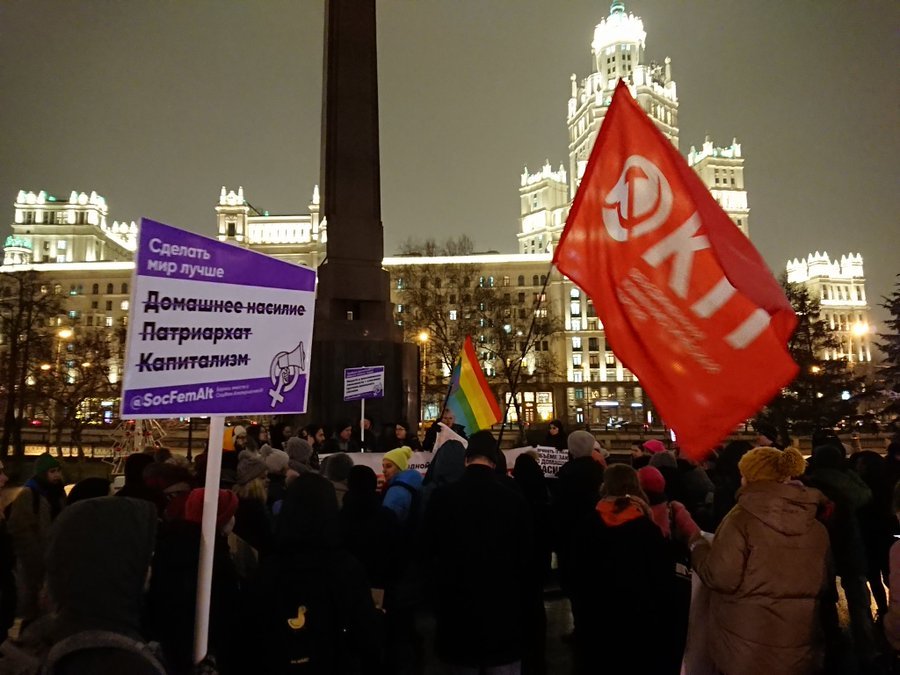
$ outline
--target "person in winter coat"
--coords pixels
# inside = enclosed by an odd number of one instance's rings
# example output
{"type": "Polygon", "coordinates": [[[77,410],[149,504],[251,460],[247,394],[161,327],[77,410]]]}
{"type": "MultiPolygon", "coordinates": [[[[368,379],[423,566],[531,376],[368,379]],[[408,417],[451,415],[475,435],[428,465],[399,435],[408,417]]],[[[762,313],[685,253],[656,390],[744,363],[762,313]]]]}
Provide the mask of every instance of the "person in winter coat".
{"type": "Polygon", "coordinates": [[[572,531],[578,522],[593,511],[599,498],[600,485],[603,481],[604,468],[591,457],[595,438],[591,433],[580,430],[568,434],[567,445],[571,459],[561,467],[557,475],[557,485],[551,504],[551,519],[554,536],[554,546],[557,554],[560,583],[563,593],[570,599],[575,633],[579,630],[578,601],[571,592],[571,563],[572,531]]]}
{"type": "Polygon", "coordinates": [[[428,560],[436,621],[435,652],[440,660],[467,672],[519,673],[519,664],[524,652],[524,642],[529,638],[527,618],[537,581],[533,571],[532,528],[526,503],[521,496],[498,481],[494,470],[498,448],[490,432],[478,432],[470,438],[466,454],[466,468],[462,478],[435,491],[431,498],[425,520],[423,542],[428,560]]]}
{"type": "Polygon", "coordinates": [[[821,672],[823,649],[818,604],[828,581],[829,543],[827,529],[815,518],[823,495],[791,479],[805,471],[805,461],[796,449],[757,448],[744,455],[739,464],[744,483],[737,504],[721,523],[711,543],[698,535],[691,544],[694,570],[711,592],[707,641],[708,652],[718,669],[726,675],[810,675],[821,672]]]}
{"type": "Polygon", "coordinates": [[[382,463],[383,474],[385,482],[383,489],[383,505],[395,514],[399,523],[404,526],[410,517],[415,503],[422,486],[423,477],[417,470],[407,468],[413,451],[408,447],[401,447],[385,453],[382,463]]]}
{"type": "Polygon", "coordinates": [[[467,440],[464,426],[455,423],[455,414],[449,408],[445,408],[442,413],[441,417],[433,422],[426,432],[422,445],[423,451],[433,451],[440,429],[439,422],[444,424],[464,440],[467,440]]]}
{"type": "Polygon", "coordinates": [[[369,417],[365,417],[360,420],[356,420],[355,428],[357,435],[361,425],[363,429],[360,445],[361,452],[376,452],[378,447],[378,440],[373,427],[373,420],[369,417]]]}
{"type": "MultiPolygon", "coordinates": [[[[187,675],[193,672],[193,651],[198,566],[200,554],[201,524],[205,489],[199,488],[191,492],[186,503],[184,520],[167,522],[161,525],[153,565],[148,597],[148,624],[150,637],[160,642],[173,675],[187,675]]],[[[231,491],[219,490],[218,494],[210,610],[209,648],[216,661],[220,673],[242,673],[242,655],[238,640],[240,625],[238,620],[242,610],[239,576],[230,556],[226,537],[233,526],[239,498],[231,491]]]]}
{"type": "Polygon", "coordinates": [[[900,531],[892,506],[892,496],[893,486],[887,483],[885,459],[875,451],[860,451],[850,457],[852,467],[869,488],[873,496],[872,500],[857,512],[867,559],[867,577],[879,616],[883,616],[887,610],[887,597],[884,584],[889,583],[889,552],[895,540],[894,535],[900,531]]]}
{"type": "Polygon", "coordinates": [[[285,443],[285,451],[288,455],[289,459],[289,469],[299,474],[313,472],[317,471],[313,464],[313,459],[314,451],[309,442],[299,437],[290,437],[285,443]]]}
{"type": "MultiPolygon", "coordinates": [[[[0,510],[0,644],[4,641],[15,620],[17,599],[15,573],[15,558],[12,541],[7,530],[7,526],[4,512],[0,510]]],[[[2,492],[9,480],[2,462],[0,462],[0,492],[2,492]]]]}
{"type": "Polygon", "coordinates": [[[461,478],[465,469],[465,447],[461,441],[451,440],[443,443],[433,457],[424,477],[422,489],[422,502],[423,516],[429,500],[434,491],[445,485],[455,482],[461,478]]]}
{"type": "Polygon", "coordinates": [[[369,466],[358,465],[351,467],[347,482],[348,488],[340,513],[341,538],[348,551],[363,564],[372,587],[384,590],[387,585],[399,551],[399,525],[394,512],[382,507],[380,497],[377,491],[377,476],[369,466]]]}
{"type": "Polygon", "coordinates": [[[667,614],[659,609],[669,606],[672,600],[674,581],[672,560],[665,540],[650,516],[650,509],[633,467],[615,463],[605,473],[599,500],[593,511],[580,517],[572,532],[572,593],[580,609],[575,636],[577,672],[584,675],[604,672],[634,675],[655,675],[666,672],[667,650],[649,647],[648,636],[664,636],[671,628],[666,624],[667,614]]]}
{"type": "Polygon", "coordinates": [[[348,488],[347,483],[350,471],[354,465],[353,461],[349,455],[345,453],[337,453],[328,457],[322,464],[322,473],[332,484],[335,490],[339,508],[342,506],[344,496],[346,495],[348,488]]]}
{"type": "MultiPolygon", "coordinates": [[[[834,509],[824,520],[828,531],[836,575],[840,577],[848,608],[855,655],[863,663],[872,663],[878,658],[878,652],[871,610],[871,599],[866,580],[868,565],[858,515],[859,511],[872,501],[872,493],[863,480],[849,468],[842,446],[829,444],[814,448],[804,480],[806,485],[816,488],[829,499],[834,509]]],[[[827,639],[830,648],[839,643],[836,605],[839,598],[836,589],[831,588],[829,604],[825,608],[827,639]]]]}
{"type": "Polygon", "coordinates": [[[753,449],[753,445],[747,441],[730,441],[718,455],[714,470],[710,476],[715,487],[713,504],[712,531],[716,529],[727,514],[737,504],[737,493],[741,486],[741,477],[738,465],[741,458],[748,452],[753,449]]]}
{"type": "Polygon", "coordinates": [[[234,532],[256,550],[263,557],[272,550],[273,540],[271,520],[266,506],[268,497],[266,481],[268,469],[265,462],[245,451],[239,461],[237,471],[237,481],[233,489],[239,502],[235,518],[234,532]]]}
{"type": "Polygon", "coordinates": [[[122,488],[117,492],[116,496],[137,498],[146,500],[155,504],[161,512],[164,507],[164,499],[161,491],[148,487],[144,479],[144,470],[155,462],[152,454],[140,452],[135,452],[128,456],[124,465],[125,482],[122,488]]]}
{"type": "Polygon", "coordinates": [[[421,446],[418,438],[415,433],[411,431],[410,425],[405,420],[396,422],[392,431],[385,433],[382,439],[381,452],[387,452],[402,447],[408,447],[413,451],[421,451],[421,446]]]}
{"type": "Polygon", "coordinates": [[[331,454],[340,452],[349,453],[356,453],[360,451],[360,448],[358,435],[354,435],[354,428],[349,420],[341,420],[335,426],[335,431],[332,437],[325,445],[323,454],[331,454]]]}
{"type": "Polygon", "coordinates": [[[689,541],[700,533],[700,529],[684,505],[667,497],[665,479],[658,469],[648,466],[637,471],[640,487],[647,496],[653,522],[657,525],[669,546],[676,581],[672,603],[660,610],[668,613],[668,630],[660,637],[662,641],[661,648],[666,649],[670,657],[660,675],[664,673],[680,674],[687,635],[692,589],[689,571],[689,541]]]}
{"type": "Polygon", "coordinates": [[[529,615],[530,632],[523,660],[523,671],[525,675],[546,673],[546,613],[543,601],[543,590],[550,573],[552,549],[548,486],[543,471],[537,461],[531,454],[523,453],[516,458],[513,470],[513,478],[518,489],[525,499],[530,515],[534,541],[531,573],[535,581],[532,608],[529,615]]]}
{"type": "Polygon", "coordinates": [[[381,614],[375,609],[364,567],[341,546],[338,508],[333,486],[322,476],[306,472],[288,486],[281,512],[276,523],[274,554],[263,562],[257,584],[251,590],[252,605],[249,614],[255,619],[248,639],[254,651],[254,672],[276,675],[301,672],[350,675],[381,672],[381,614]]]}
{"type": "Polygon", "coordinates": [[[271,511],[274,504],[280,501],[283,497],[286,486],[286,475],[290,460],[289,456],[284,450],[270,449],[263,458],[266,465],[268,482],[267,489],[267,497],[266,502],[267,508],[271,511]]]}
{"type": "Polygon", "coordinates": [[[567,446],[567,436],[564,429],[563,423],[558,419],[554,419],[549,424],[547,434],[542,444],[543,446],[552,447],[558,450],[565,450],[567,446]]]}
{"type": "MultiPolygon", "coordinates": [[[[884,619],[884,632],[888,643],[896,652],[900,652],[900,541],[895,541],[889,552],[890,577],[889,590],[889,607],[884,619]]],[[[900,482],[894,486],[892,498],[892,506],[896,518],[900,518],[900,482]]]]}
{"type": "Polygon", "coordinates": [[[60,463],[47,452],[38,457],[34,465],[34,477],[28,480],[11,505],[7,526],[17,561],[17,576],[19,591],[17,612],[26,624],[41,614],[39,601],[45,573],[45,557],[51,526],[66,502],[60,463]]]}
{"type": "MultiPolygon", "coordinates": [[[[144,641],[141,624],[145,585],[153,553],[157,523],[157,511],[154,505],[144,500],[101,497],[81,501],[66,508],[51,528],[46,560],[49,596],[55,611],[45,629],[52,648],[44,658],[45,673],[128,673],[132,675],[165,675],[161,659],[144,641]]],[[[38,631],[40,623],[32,626],[38,631]]]]}

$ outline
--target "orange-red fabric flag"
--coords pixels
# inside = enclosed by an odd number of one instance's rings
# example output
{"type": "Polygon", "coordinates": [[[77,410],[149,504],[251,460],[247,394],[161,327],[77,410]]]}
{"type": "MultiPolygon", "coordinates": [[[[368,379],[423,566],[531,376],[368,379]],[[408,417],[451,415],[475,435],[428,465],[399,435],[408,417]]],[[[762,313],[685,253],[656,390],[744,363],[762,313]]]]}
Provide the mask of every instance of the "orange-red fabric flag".
{"type": "Polygon", "coordinates": [[[679,446],[691,457],[702,458],[739,423],[752,416],[795,376],[797,369],[785,346],[796,324],[796,317],[780,286],[754,247],[724,212],[692,169],[633,99],[626,84],[620,81],[599,133],[554,256],[556,267],[590,295],[616,355],[635,374],[667,423],[676,431],[679,446]]]}

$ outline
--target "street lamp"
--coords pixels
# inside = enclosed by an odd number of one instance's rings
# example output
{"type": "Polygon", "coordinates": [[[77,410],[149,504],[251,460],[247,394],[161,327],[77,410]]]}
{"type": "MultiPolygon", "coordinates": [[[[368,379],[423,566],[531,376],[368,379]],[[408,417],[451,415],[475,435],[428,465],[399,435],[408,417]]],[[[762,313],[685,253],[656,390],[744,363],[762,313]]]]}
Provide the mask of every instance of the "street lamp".
{"type": "Polygon", "coordinates": [[[427,331],[423,330],[416,336],[421,346],[422,350],[421,387],[420,385],[420,414],[419,419],[424,421],[425,415],[425,407],[426,403],[425,396],[425,390],[427,379],[427,347],[430,335],[427,331]]]}

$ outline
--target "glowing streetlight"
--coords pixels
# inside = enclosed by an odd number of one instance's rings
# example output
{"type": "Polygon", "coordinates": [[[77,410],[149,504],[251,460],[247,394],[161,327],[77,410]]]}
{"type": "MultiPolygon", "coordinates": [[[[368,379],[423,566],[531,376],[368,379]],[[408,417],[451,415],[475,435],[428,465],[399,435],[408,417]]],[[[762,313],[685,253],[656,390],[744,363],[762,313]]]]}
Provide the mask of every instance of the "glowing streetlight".
{"type": "Polygon", "coordinates": [[[62,328],[57,333],[58,337],[62,339],[70,339],[74,334],[73,330],[66,328],[62,328]]]}
{"type": "Polygon", "coordinates": [[[424,420],[426,402],[425,395],[425,389],[427,381],[427,347],[430,335],[427,331],[423,330],[416,336],[421,345],[422,349],[421,387],[420,392],[420,420],[424,420]]]}
{"type": "Polygon", "coordinates": [[[821,368],[815,365],[810,367],[810,372],[814,374],[820,373],[821,369],[821,368]]]}
{"type": "Polygon", "coordinates": [[[868,324],[861,322],[856,322],[852,327],[852,333],[857,336],[863,336],[869,332],[869,328],[868,324]]]}
{"type": "Polygon", "coordinates": [[[45,371],[45,372],[50,370],[52,366],[48,363],[44,363],[40,365],[40,370],[45,371]]]}

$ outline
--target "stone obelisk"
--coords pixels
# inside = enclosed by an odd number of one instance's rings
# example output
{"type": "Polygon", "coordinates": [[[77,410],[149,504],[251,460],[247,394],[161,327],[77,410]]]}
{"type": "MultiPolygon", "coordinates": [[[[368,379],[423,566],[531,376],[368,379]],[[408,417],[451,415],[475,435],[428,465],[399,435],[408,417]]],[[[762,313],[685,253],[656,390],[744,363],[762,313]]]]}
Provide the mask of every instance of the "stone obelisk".
{"type": "Polygon", "coordinates": [[[380,171],[375,0],[326,0],[321,167],[322,211],[327,223],[326,261],[318,268],[317,300],[309,398],[308,419],[332,425],[338,419],[358,417],[359,403],[343,403],[343,370],[350,367],[383,365],[385,369],[385,398],[366,400],[366,410],[377,422],[416,421],[418,393],[416,345],[403,343],[401,329],[394,324],[389,275],[382,267],[384,249],[380,193],[380,171]]]}

